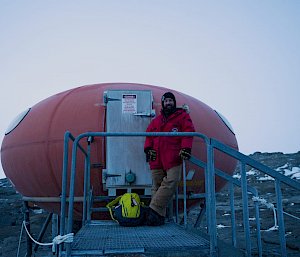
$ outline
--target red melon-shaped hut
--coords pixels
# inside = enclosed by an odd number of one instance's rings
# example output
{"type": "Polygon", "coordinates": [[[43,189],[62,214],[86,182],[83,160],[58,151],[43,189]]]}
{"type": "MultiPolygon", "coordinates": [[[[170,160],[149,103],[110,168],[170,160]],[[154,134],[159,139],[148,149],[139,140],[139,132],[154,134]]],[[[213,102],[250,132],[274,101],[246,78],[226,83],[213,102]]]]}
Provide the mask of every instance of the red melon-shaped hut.
{"type": "MultiPolygon", "coordinates": [[[[233,148],[238,149],[237,140],[229,123],[222,115],[205,104],[191,96],[167,88],[141,84],[129,83],[104,83],[78,87],[52,96],[38,103],[18,116],[7,129],[1,148],[1,161],[6,176],[11,180],[18,192],[27,197],[59,197],[62,193],[61,187],[64,144],[64,135],[66,131],[70,131],[74,137],[86,132],[144,132],[154,115],[159,114],[161,109],[161,96],[168,91],[174,92],[178,106],[189,105],[190,114],[197,132],[219,141],[233,148]]],[[[139,189],[144,188],[146,192],[151,186],[151,179],[148,165],[145,160],[143,145],[145,138],[106,138],[96,137],[91,145],[91,181],[94,195],[118,194],[118,189],[124,189],[126,185],[139,189]],[[128,173],[134,174],[134,180],[128,184],[126,181],[128,173]]],[[[188,162],[186,171],[193,171],[193,176],[187,183],[187,191],[194,193],[204,193],[204,170],[188,162]]],[[[236,167],[236,161],[220,152],[216,152],[215,167],[231,175],[236,167]]],[[[199,138],[194,137],[192,155],[206,163],[206,147],[204,141],[199,138]]],[[[83,176],[84,159],[79,157],[75,191],[76,196],[83,196],[83,176]]],[[[52,212],[59,213],[59,203],[39,203],[38,205],[52,212]]],[[[225,181],[216,179],[216,191],[220,190],[224,186],[225,181]]],[[[81,144],[86,145],[86,139],[81,144]]]]}

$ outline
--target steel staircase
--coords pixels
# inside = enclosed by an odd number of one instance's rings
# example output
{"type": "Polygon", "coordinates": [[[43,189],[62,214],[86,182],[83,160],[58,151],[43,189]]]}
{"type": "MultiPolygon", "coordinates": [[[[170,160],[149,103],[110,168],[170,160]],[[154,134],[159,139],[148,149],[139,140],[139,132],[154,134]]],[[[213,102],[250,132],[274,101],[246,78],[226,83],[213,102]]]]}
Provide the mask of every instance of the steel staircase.
{"type": "MultiPolygon", "coordinates": [[[[122,133],[88,132],[74,138],[69,131],[65,135],[64,159],[62,185],[60,234],[64,235],[73,231],[74,188],[76,175],[76,164],[77,152],[80,151],[85,157],[86,161],[82,227],[75,236],[74,243],[66,243],[60,247],[60,256],[101,256],[111,254],[122,254],[139,253],[148,254],[175,252],[187,254],[190,250],[191,256],[253,256],[263,256],[260,222],[259,191],[247,184],[246,171],[247,167],[252,167],[274,178],[274,186],[276,194],[276,215],[278,223],[278,239],[280,243],[279,251],[282,257],[287,255],[284,220],[284,214],[282,202],[282,184],[295,189],[300,195],[300,183],[283,175],[214,139],[210,139],[200,133],[122,133]],[[91,213],[97,211],[105,211],[105,207],[97,208],[93,207],[93,202],[109,200],[107,196],[93,196],[91,192],[90,179],[90,143],[85,150],[80,143],[80,139],[92,137],[105,137],[109,136],[126,136],[130,137],[137,136],[191,136],[198,137],[205,141],[207,149],[207,163],[193,157],[189,160],[196,165],[203,168],[205,173],[205,193],[201,195],[186,195],[186,172],[183,168],[183,175],[184,191],[182,196],[184,203],[183,226],[171,221],[162,227],[149,227],[127,228],[121,227],[110,221],[96,221],[91,219],[91,213]],[[216,175],[227,181],[229,189],[231,229],[231,247],[218,240],[216,224],[216,202],[215,181],[216,175]],[[198,199],[205,197],[205,207],[206,229],[191,229],[187,224],[187,213],[186,202],[189,198],[198,199]],[[214,157],[214,151],[220,151],[236,159],[239,163],[241,179],[234,178],[215,168],[214,157]],[[237,239],[235,214],[234,187],[241,187],[245,248],[244,254],[236,248],[238,244],[237,239]],[[255,251],[250,237],[249,210],[249,201],[254,199],[256,244],[255,251]],[[68,162],[70,140],[72,140],[72,158],[68,212],[66,207],[68,162]],[[65,224],[65,217],[68,217],[68,225],[65,224]]],[[[200,223],[205,212],[201,212],[196,220],[197,227],[200,223]]],[[[175,200],[178,201],[178,193],[175,200]]]]}

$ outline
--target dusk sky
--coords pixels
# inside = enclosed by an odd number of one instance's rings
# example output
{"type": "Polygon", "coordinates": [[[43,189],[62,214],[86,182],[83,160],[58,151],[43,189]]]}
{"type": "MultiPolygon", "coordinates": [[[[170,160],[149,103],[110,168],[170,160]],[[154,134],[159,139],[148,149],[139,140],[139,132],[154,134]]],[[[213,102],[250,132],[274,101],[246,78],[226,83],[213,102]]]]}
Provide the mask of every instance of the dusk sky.
{"type": "MultiPolygon", "coordinates": [[[[76,87],[84,85],[109,82],[131,82],[162,86],[193,96],[223,114],[230,122],[235,131],[241,153],[249,154],[256,151],[293,153],[300,151],[300,1],[295,0],[285,1],[272,0],[258,1],[189,1],[167,0],[139,1],[128,0],[106,1],[98,0],[76,1],[28,1],[0,0],[0,81],[1,85],[0,104],[0,143],[8,125],[18,114],[42,100],[54,94],[76,87]]],[[[5,177],[0,166],[0,178],[5,177]]]]}

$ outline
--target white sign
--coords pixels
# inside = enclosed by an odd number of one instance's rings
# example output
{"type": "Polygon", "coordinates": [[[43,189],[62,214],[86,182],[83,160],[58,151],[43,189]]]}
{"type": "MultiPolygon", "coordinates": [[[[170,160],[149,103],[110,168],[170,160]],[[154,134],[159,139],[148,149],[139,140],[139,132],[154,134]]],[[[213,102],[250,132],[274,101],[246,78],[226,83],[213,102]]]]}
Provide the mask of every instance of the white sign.
{"type": "Polygon", "coordinates": [[[122,113],[125,114],[133,114],[137,113],[137,95],[135,94],[123,94],[122,97],[122,113]]]}

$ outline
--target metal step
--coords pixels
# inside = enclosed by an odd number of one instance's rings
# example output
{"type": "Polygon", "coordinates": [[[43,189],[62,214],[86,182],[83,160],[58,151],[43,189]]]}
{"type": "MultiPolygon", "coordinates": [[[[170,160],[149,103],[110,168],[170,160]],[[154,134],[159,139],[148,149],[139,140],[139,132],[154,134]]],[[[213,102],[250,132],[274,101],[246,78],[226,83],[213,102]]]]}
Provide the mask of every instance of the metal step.
{"type": "MultiPolygon", "coordinates": [[[[117,196],[93,196],[93,201],[95,202],[110,201],[114,200],[117,196]]],[[[151,199],[151,196],[139,195],[140,199],[142,200],[147,199],[151,199]]]]}
{"type": "Polygon", "coordinates": [[[106,200],[110,201],[114,199],[116,197],[108,196],[93,196],[93,201],[95,202],[97,202],[108,201],[106,200]]]}
{"type": "Polygon", "coordinates": [[[187,251],[188,252],[193,254],[189,256],[209,256],[209,241],[198,234],[191,232],[172,222],[159,227],[140,226],[138,227],[123,227],[112,221],[102,221],[98,222],[92,222],[84,226],[75,236],[72,245],[72,251],[71,256],[86,256],[114,254],[137,254],[135,253],[154,254],[159,253],[161,257],[165,252],[168,255],[172,252],[172,256],[186,256],[187,251]]]}
{"type": "Polygon", "coordinates": [[[108,212],[109,211],[107,207],[93,207],[92,209],[91,207],[91,212],[108,212]]]}

